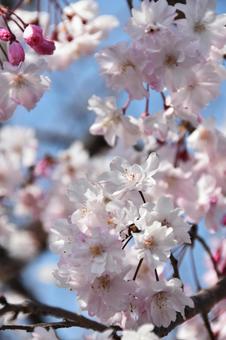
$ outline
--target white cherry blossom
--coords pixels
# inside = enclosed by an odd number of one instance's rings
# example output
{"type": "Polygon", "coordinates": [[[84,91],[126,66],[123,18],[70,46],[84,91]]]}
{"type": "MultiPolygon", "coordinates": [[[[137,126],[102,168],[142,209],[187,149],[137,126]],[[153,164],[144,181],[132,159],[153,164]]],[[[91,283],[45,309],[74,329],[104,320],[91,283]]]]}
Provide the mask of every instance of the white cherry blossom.
{"type": "Polygon", "coordinates": [[[137,249],[138,257],[139,259],[146,258],[150,266],[156,267],[160,263],[166,261],[170,254],[171,249],[175,246],[175,241],[173,235],[173,230],[171,227],[167,228],[166,226],[162,226],[160,222],[156,221],[149,225],[144,224],[143,221],[137,220],[136,225],[143,231],[139,233],[133,233],[135,244],[135,249],[137,249]]]}
{"type": "Polygon", "coordinates": [[[110,146],[115,146],[117,136],[124,139],[126,144],[135,144],[139,136],[139,130],[138,125],[136,119],[131,116],[124,116],[122,109],[117,108],[116,101],[115,97],[108,97],[104,100],[96,96],[92,96],[89,100],[89,104],[88,109],[95,112],[97,116],[95,121],[90,128],[90,132],[95,135],[103,135],[105,139],[110,146]]]}

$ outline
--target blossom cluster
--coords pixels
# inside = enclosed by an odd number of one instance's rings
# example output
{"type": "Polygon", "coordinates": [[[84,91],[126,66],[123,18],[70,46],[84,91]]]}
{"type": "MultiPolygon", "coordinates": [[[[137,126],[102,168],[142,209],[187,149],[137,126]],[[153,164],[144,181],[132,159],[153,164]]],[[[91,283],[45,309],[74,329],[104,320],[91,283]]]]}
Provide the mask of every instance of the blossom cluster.
{"type": "Polygon", "coordinates": [[[125,29],[132,39],[128,42],[122,42],[104,49],[95,55],[109,87],[116,92],[125,91],[128,95],[128,103],[122,108],[117,108],[116,98],[110,97],[103,99],[93,96],[89,103],[89,109],[95,112],[97,117],[95,122],[90,129],[91,134],[103,135],[110,146],[115,145],[116,137],[124,138],[127,144],[134,145],[140,138],[147,144],[150,136],[162,142],[175,137],[175,132],[178,119],[184,119],[191,122],[195,127],[202,119],[200,112],[208,103],[219,95],[220,84],[226,75],[223,63],[224,47],[226,43],[226,14],[215,14],[215,1],[190,0],[186,5],[178,4],[171,7],[166,0],[151,1],[143,0],[139,9],[132,9],[132,16],[125,29]],[[156,91],[164,97],[164,110],[150,116],[149,105],[150,90],[156,91]],[[147,104],[144,111],[136,118],[126,114],[126,110],[133,100],[140,100],[145,99],[147,104]],[[182,15],[178,18],[177,9],[182,15]]]}
{"type": "Polygon", "coordinates": [[[168,261],[171,253],[175,247],[185,243],[190,243],[189,231],[190,227],[184,220],[179,209],[175,208],[172,199],[167,196],[161,196],[156,202],[151,199],[156,182],[155,177],[160,169],[158,156],[152,152],[146,161],[141,164],[131,164],[123,158],[115,157],[110,164],[110,170],[100,175],[99,180],[94,182],[84,178],[75,182],[69,191],[70,200],[78,207],[71,216],[70,220],[61,220],[52,228],[51,249],[60,254],[60,260],[55,276],[60,285],[75,290],[82,309],[88,310],[89,314],[107,322],[115,322],[128,327],[135,327],[145,323],[152,323],[157,326],[167,327],[176,317],[177,312],[183,313],[186,305],[193,306],[192,300],[185,296],[179,279],[166,280],[162,271],[164,263],[168,261]],[[131,244],[126,244],[132,235],[131,244]],[[150,284],[146,286],[147,278],[150,284]]]}
{"type": "MultiPolygon", "coordinates": [[[[2,94],[0,100],[0,122],[10,118],[18,105],[22,105],[28,110],[32,110],[50,85],[50,79],[42,74],[43,72],[66,68],[68,65],[82,56],[89,54],[94,51],[102,39],[104,39],[109,31],[118,25],[118,20],[114,17],[109,15],[98,16],[98,4],[93,0],[82,0],[64,7],[60,12],[60,22],[54,22],[50,12],[32,12],[19,9],[12,11],[3,7],[0,8],[0,63],[1,67],[0,74],[0,90],[2,94]]],[[[59,11],[58,6],[56,11],[59,11]]]]}
{"type": "MultiPolygon", "coordinates": [[[[200,223],[204,222],[207,231],[216,237],[224,235],[226,223],[226,135],[218,130],[213,119],[205,119],[201,113],[202,109],[219,94],[220,85],[226,74],[223,63],[226,41],[226,15],[216,15],[214,0],[189,0],[185,5],[179,4],[172,6],[165,0],[150,1],[143,0],[139,9],[132,9],[132,15],[125,29],[132,39],[104,49],[96,54],[101,71],[113,93],[126,94],[128,99],[121,108],[117,103],[119,98],[117,94],[103,98],[93,95],[88,101],[88,110],[96,112],[96,118],[90,129],[91,134],[101,135],[112,148],[98,156],[91,157],[81,142],[75,141],[68,149],[61,151],[56,155],[45,155],[37,159],[38,141],[33,130],[14,126],[2,127],[0,131],[0,248],[6,249],[11,256],[19,258],[35,256],[38,247],[29,230],[15,227],[14,220],[39,221],[48,237],[51,250],[59,255],[59,261],[53,275],[57,284],[75,292],[80,308],[110,327],[104,334],[94,333],[86,338],[104,340],[113,338],[112,326],[120,326],[122,340],[133,339],[159,339],[153,331],[161,327],[167,328],[180,314],[184,319],[186,306],[193,308],[195,303],[188,293],[189,289],[180,277],[180,265],[187,250],[192,252],[198,239],[200,223]],[[159,113],[150,114],[151,96],[153,89],[162,98],[163,108],[159,113]],[[134,100],[140,100],[145,109],[135,115],[128,114],[134,100]],[[29,250],[25,254],[20,250],[25,248],[29,250]]],[[[3,10],[0,32],[0,44],[5,44],[0,75],[0,121],[9,118],[19,104],[31,110],[49,86],[50,80],[42,74],[45,70],[63,69],[81,56],[91,53],[110,30],[118,24],[113,16],[98,16],[98,6],[94,0],[81,0],[64,7],[61,11],[60,22],[51,23],[51,13],[39,12],[28,12],[18,9],[7,17],[3,10]],[[24,54],[24,45],[30,49],[24,54]]],[[[204,242],[211,261],[207,261],[208,273],[205,278],[210,285],[226,273],[225,242],[218,239],[213,246],[216,250],[213,256],[204,242]]],[[[178,337],[185,339],[198,338],[205,340],[209,338],[200,316],[179,327],[178,337]]],[[[225,338],[225,301],[221,301],[211,312],[211,325],[220,340],[225,338]]],[[[37,327],[32,335],[33,339],[54,339],[56,334],[37,327]]]]}

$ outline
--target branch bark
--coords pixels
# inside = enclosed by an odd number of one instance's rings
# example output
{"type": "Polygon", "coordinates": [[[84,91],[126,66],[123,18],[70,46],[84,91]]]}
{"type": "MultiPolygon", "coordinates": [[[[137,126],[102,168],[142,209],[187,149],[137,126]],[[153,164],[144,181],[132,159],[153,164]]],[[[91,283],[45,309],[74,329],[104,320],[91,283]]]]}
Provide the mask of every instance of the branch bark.
{"type": "MultiPolygon", "coordinates": [[[[28,331],[32,331],[35,327],[40,326],[48,329],[49,328],[79,327],[96,331],[101,332],[111,328],[115,331],[119,331],[122,329],[117,326],[108,326],[75,313],[65,310],[64,309],[30,301],[24,304],[11,304],[6,301],[4,297],[0,298],[0,302],[3,306],[0,310],[0,317],[8,313],[12,313],[16,316],[20,313],[39,316],[50,315],[64,320],[62,322],[50,323],[45,323],[29,325],[3,325],[0,327],[0,331],[3,331],[7,329],[19,329],[28,331]]],[[[207,314],[215,305],[226,297],[226,276],[217,282],[217,284],[210,288],[201,290],[200,292],[193,296],[192,296],[195,306],[194,308],[186,307],[185,310],[185,319],[183,319],[182,315],[178,313],[176,320],[170,324],[170,326],[166,328],[162,327],[155,327],[154,332],[161,337],[165,336],[178,326],[186,321],[199,314],[207,314]]]]}
{"type": "MultiPolygon", "coordinates": [[[[20,313],[31,315],[47,316],[47,315],[62,319],[66,321],[73,322],[73,326],[75,326],[87,329],[91,329],[95,331],[102,332],[109,328],[118,329],[118,330],[121,328],[113,326],[111,327],[87,318],[81,315],[62,309],[63,308],[49,306],[44,304],[31,301],[21,304],[12,304],[7,302],[4,297],[0,297],[0,304],[4,305],[0,310],[0,317],[8,313],[12,313],[16,317],[20,313]]],[[[0,331],[7,329],[8,326],[10,326],[10,330],[14,327],[15,330],[19,326],[19,329],[25,329],[22,324],[21,326],[18,325],[4,325],[0,327],[0,331]]],[[[47,323],[47,327],[51,327],[47,323]]]]}

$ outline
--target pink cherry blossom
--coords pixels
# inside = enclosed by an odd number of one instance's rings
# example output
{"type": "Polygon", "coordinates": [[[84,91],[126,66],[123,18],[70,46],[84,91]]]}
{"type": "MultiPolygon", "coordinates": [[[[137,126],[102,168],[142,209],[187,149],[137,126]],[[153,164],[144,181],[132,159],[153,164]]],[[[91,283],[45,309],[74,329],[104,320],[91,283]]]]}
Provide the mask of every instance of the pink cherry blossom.
{"type": "Polygon", "coordinates": [[[116,90],[120,90],[125,89],[133,99],[140,99],[146,95],[146,91],[143,86],[143,79],[141,71],[142,61],[134,52],[134,50],[125,43],[121,43],[106,49],[96,54],[97,59],[100,65],[102,73],[105,75],[109,86],[116,90]]]}

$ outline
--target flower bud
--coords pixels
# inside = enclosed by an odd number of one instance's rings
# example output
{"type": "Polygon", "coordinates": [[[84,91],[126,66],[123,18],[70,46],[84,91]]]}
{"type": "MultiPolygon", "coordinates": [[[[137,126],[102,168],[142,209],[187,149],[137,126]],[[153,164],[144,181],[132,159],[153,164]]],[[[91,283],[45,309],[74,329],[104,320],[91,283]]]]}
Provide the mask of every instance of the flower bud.
{"type": "Polygon", "coordinates": [[[2,27],[0,27],[0,40],[5,41],[10,41],[12,39],[12,35],[10,31],[6,28],[2,27]]]}
{"type": "Polygon", "coordinates": [[[31,24],[29,24],[24,31],[23,35],[24,39],[29,46],[33,47],[39,45],[43,42],[44,38],[43,37],[43,32],[41,27],[37,25],[31,24]]]}
{"type": "Polygon", "coordinates": [[[33,46],[33,48],[38,54],[43,55],[52,55],[55,49],[55,44],[54,42],[50,40],[44,39],[41,44],[37,45],[38,46],[33,46]]]}
{"type": "Polygon", "coordinates": [[[17,41],[12,41],[14,42],[10,43],[8,50],[8,56],[9,62],[13,65],[18,65],[25,60],[25,55],[24,50],[21,44],[17,41]]]}

